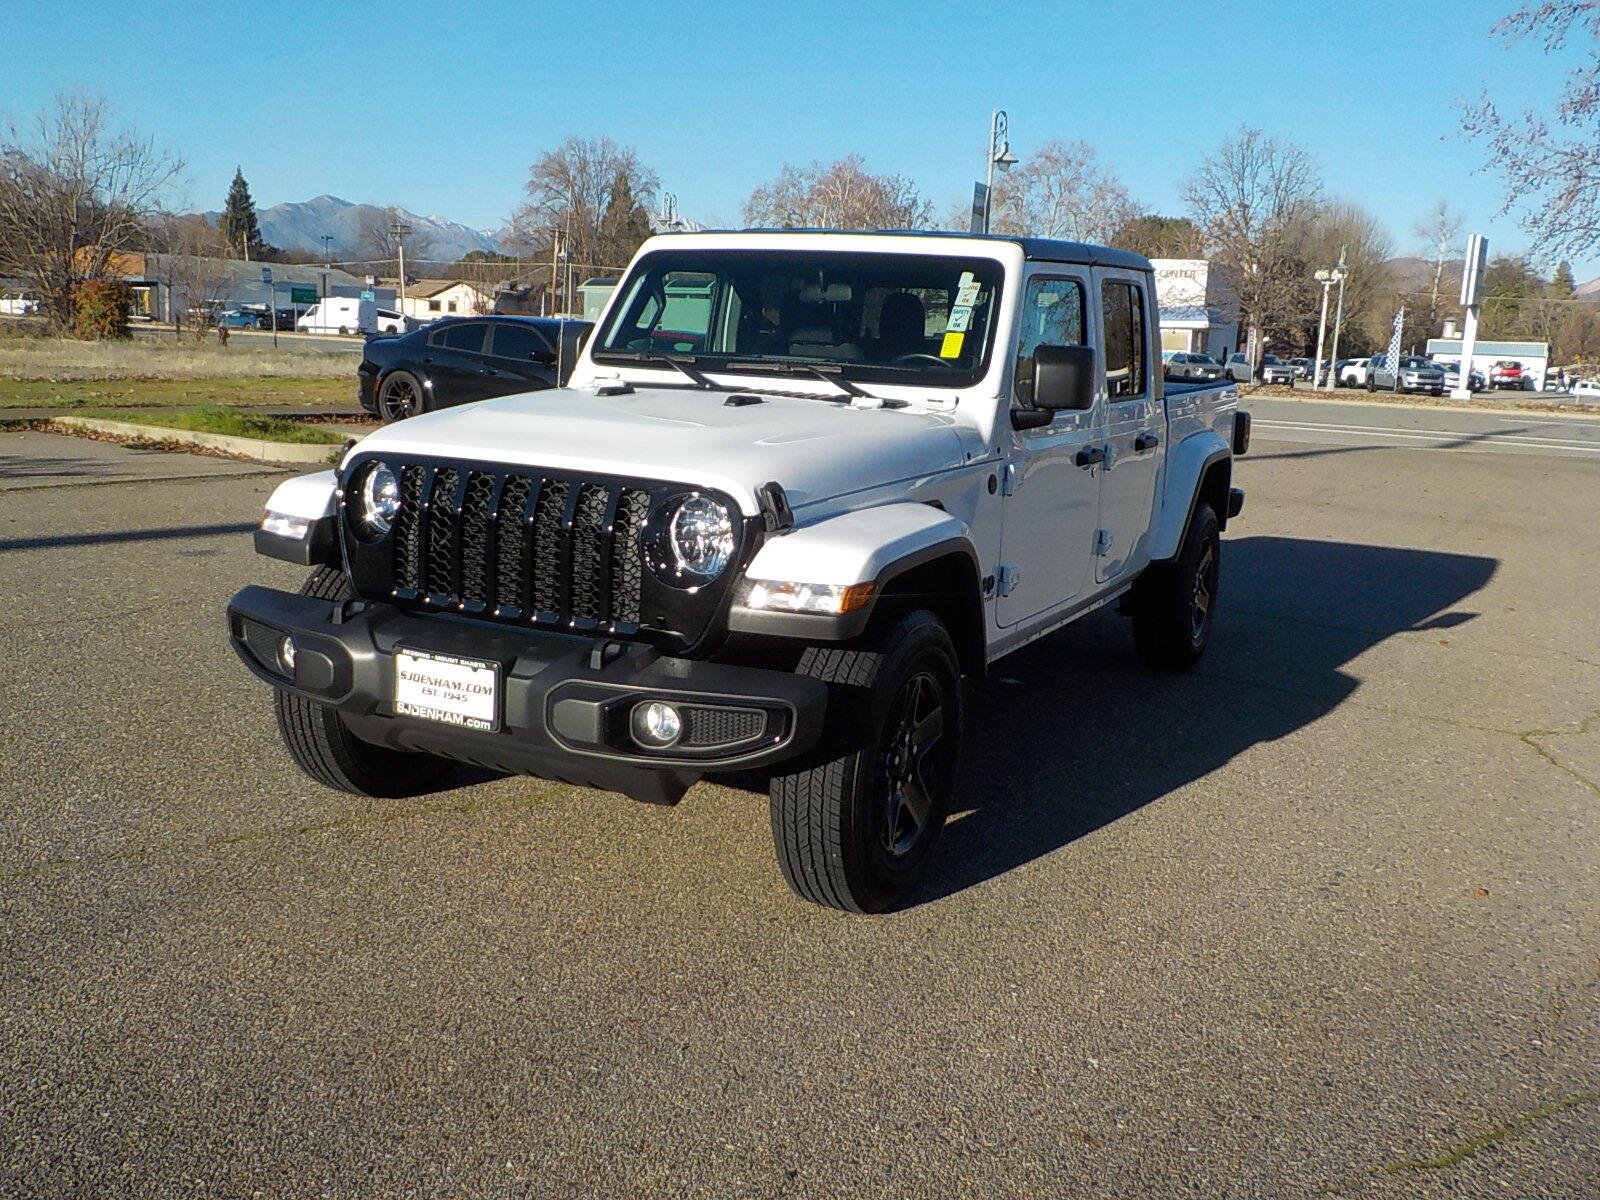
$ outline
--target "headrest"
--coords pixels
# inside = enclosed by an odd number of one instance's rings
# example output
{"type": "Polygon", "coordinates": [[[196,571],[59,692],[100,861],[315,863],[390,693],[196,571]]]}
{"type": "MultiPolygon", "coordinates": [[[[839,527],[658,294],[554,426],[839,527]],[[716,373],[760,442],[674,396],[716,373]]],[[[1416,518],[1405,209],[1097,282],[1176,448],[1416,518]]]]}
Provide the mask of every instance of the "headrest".
{"type": "Polygon", "coordinates": [[[804,303],[846,303],[852,299],[853,293],[851,286],[847,284],[832,284],[825,287],[813,284],[803,286],[799,295],[800,301],[804,303]]]}

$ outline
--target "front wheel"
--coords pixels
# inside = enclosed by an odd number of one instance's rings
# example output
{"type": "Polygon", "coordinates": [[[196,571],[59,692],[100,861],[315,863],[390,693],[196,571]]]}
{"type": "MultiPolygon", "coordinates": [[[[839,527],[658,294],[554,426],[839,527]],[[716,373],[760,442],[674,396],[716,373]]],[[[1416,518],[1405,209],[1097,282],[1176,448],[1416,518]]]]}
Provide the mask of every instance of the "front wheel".
{"type": "Polygon", "coordinates": [[[1135,582],[1132,598],[1133,632],[1137,649],[1148,665],[1165,670],[1183,670],[1197,663],[1207,648],[1213,627],[1220,574],[1220,522],[1209,504],[1202,501],[1195,510],[1178,556],[1171,561],[1154,564],[1135,582]]]}
{"type": "Polygon", "coordinates": [[[902,902],[924,875],[951,804],[963,725],[958,658],[948,633],[933,614],[922,609],[904,616],[868,649],[807,648],[798,672],[834,685],[833,728],[849,731],[855,749],[820,765],[772,780],[769,794],[776,855],[786,880],[799,896],[816,904],[854,912],[882,912],[902,902]]]}
{"type": "MultiPolygon", "coordinates": [[[[360,795],[391,798],[416,795],[433,789],[449,768],[447,761],[428,754],[401,751],[368,743],[356,738],[335,709],[279,689],[274,689],[275,710],[281,738],[295,764],[319,783],[334,789],[360,795]]],[[[343,573],[326,567],[315,570],[301,590],[301,594],[331,601],[349,599],[353,594],[343,573]]]]}
{"type": "Polygon", "coordinates": [[[418,380],[408,372],[396,371],[385,377],[378,394],[379,417],[386,422],[396,422],[424,411],[423,390],[418,380]]]}

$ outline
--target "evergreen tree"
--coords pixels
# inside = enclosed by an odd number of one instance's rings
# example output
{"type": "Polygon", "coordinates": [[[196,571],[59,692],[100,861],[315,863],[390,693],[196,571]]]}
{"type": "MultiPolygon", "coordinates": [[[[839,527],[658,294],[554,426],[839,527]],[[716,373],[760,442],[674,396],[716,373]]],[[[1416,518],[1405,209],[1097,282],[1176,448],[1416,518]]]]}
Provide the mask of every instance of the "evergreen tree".
{"type": "Polygon", "coordinates": [[[649,214],[636,196],[630,171],[623,169],[616,176],[607,205],[601,219],[599,231],[599,245],[602,262],[594,265],[605,267],[619,267],[626,264],[652,231],[649,214]]]}
{"type": "Polygon", "coordinates": [[[1570,261],[1562,260],[1558,265],[1550,286],[1550,296],[1557,298],[1571,298],[1574,293],[1576,284],[1570,261]]]}
{"type": "Polygon", "coordinates": [[[219,221],[219,228],[231,251],[247,259],[263,257],[264,244],[260,232],[255,206],[247,183],[240,168],[236,168],[236,173],[230,186],[224,209],[219,221]]]}

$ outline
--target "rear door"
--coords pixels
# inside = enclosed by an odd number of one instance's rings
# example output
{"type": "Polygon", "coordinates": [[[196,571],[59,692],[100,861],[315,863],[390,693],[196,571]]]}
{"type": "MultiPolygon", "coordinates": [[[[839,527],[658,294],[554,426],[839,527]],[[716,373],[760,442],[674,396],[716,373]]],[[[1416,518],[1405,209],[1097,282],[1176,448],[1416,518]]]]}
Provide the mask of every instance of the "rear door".
{"type": "Polygon", "coordinates": [[[1106,397],[1106,458],[1101,470],[1099,531],[1096,539],[1095,580],[1104,584],[1142,567],[1148,560],[1147,538],[1152,521],[1165,420],[1153,354],[1154,313],[1147,276],[1137,271],[1097,267],[1095,275],[1102,306],[1100,358],[1104,365],[1106,397]]]}
{"type": "Polygon", "coordinates": [[[488,325],[483,320],[447,323],[431,335],[424,361],[425,370],[432,382],[432,404],[441,407],[469,403],[499,393],[493,390],[494,371],[486,357],[488,325]]]}

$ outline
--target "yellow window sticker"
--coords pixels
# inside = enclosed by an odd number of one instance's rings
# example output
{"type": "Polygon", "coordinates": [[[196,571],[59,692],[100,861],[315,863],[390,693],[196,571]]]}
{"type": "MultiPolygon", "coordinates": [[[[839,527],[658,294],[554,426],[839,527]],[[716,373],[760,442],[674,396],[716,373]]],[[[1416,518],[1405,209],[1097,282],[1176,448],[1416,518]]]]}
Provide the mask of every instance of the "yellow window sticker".
{"type": "Polygon", "coordinates": [[[955,358],[960,356],[965,336],[963,332],[946,332],[943,338],[939,356],[943,358],[955,358]]]}

